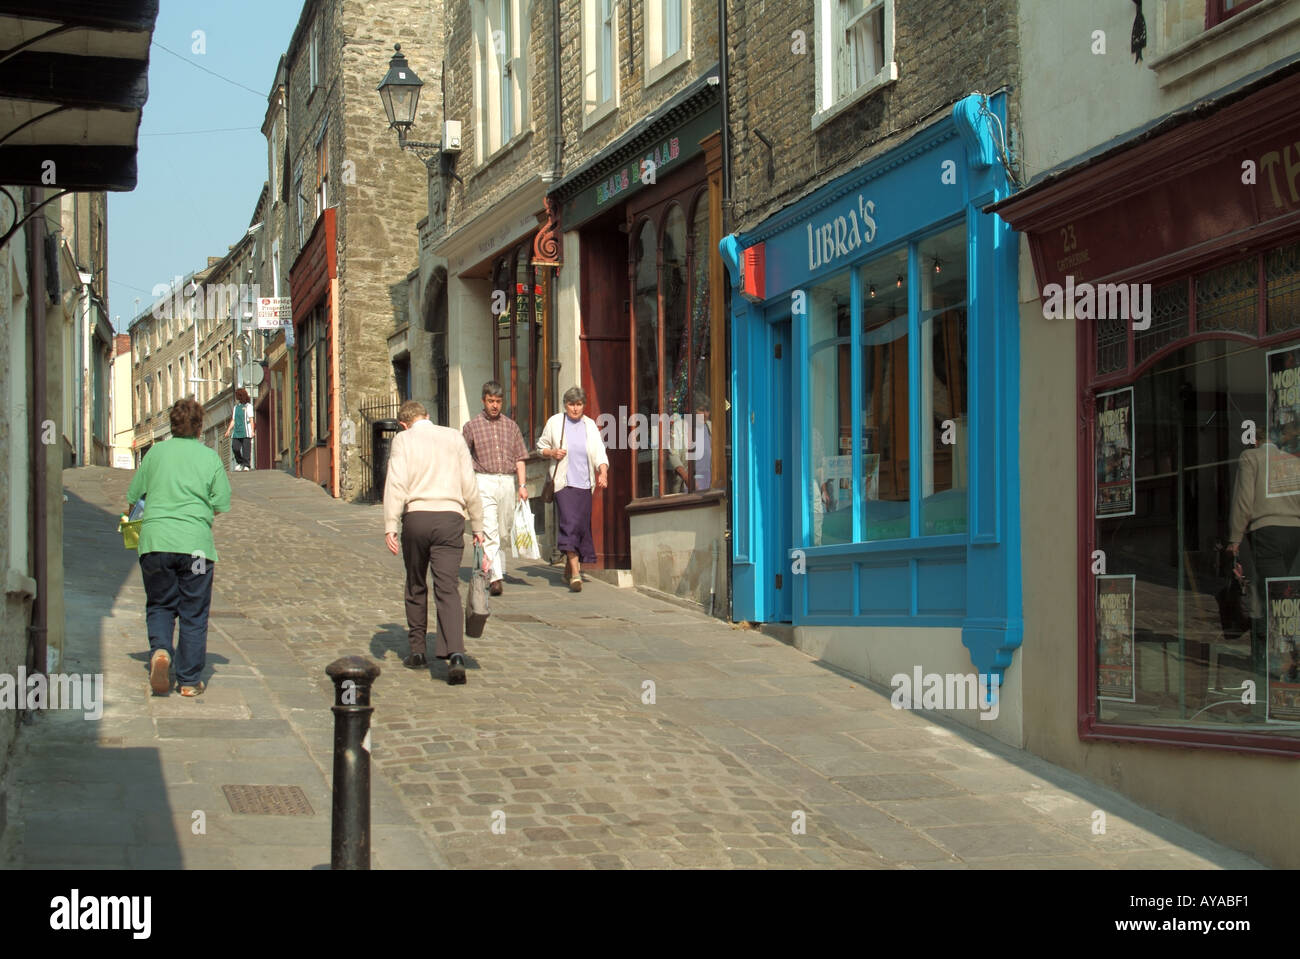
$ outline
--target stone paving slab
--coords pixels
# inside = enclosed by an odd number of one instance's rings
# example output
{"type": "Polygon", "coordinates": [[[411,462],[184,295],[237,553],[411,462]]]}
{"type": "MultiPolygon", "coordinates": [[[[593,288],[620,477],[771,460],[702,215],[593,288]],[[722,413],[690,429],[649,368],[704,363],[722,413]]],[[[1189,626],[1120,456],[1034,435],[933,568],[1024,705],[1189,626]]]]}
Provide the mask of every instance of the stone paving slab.
{"type": "Polygon", "coordinates": [[[328,861],[333,722],[325,666],[343,654],[368,655],[383,669],[372,695],[372,864],[377,868],[687,869],[692,868],[1030,868],[1037,869],[1258,868],[1258,864],[1081,778],[975,732],[890,707],[889,696],[770,638],[634,590],[594,582],[572,595],[549,566],[513,564],[483,640],[470,640],[469,684],[448,688],[442,663],[421,672],[401,668],[406,648],[401,565],[383,546],[380,509],[333,501],[310,483],[267,471],[233,475],[233,512],[217,520],[218,566],[209,641],[209,691],[197,700],[151,697],[146,687],[142,591],[134,555],[122,550],[111,527],[131,474],[94,467],[65,471],[70,662],[105,675],[107,705],[99,723],[57,717],[23,730],[11,777],[3,865],[192,868],[319,868],[328,861]],[[300,785],[314,809],[311,817],[235,815],[224,803],[223,783],[300,785]],[[1107,834],[1090,833],[1094,809],[1108,812],[1107,834]],[[192,832],[194,811],[206,812],[206,833],[192,832]]]}

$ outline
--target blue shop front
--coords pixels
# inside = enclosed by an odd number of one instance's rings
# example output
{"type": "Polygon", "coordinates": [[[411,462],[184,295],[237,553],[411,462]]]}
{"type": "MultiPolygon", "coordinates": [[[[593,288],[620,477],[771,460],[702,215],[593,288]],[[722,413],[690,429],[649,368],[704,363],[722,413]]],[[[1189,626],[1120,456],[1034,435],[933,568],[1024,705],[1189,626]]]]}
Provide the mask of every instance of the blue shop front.
{"type": "Polygon", "coordinates": [[[946,117],[749,231],[725,237],[721,246],[732,284],[733,618],[794,624],[796,645],[832,664],[889,686],[896,675],[973,674],[1006,705],[998,723],[976,725],[1011,742],[1021,739],[1014,653],[1023,639],[1019,557],[1017,236],[998,218],[980,210],[1011,192],[1000,151],[1006,96],[964,98],[946,117]]]}

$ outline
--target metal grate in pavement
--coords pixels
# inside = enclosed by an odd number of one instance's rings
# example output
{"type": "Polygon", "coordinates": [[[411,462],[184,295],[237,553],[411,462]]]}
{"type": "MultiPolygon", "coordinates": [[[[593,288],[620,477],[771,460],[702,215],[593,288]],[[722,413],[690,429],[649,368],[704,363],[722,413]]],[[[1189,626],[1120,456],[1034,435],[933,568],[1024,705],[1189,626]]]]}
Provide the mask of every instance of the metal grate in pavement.
{"type": "Polygon", "coordinates": [[[223,785],[222,789],[233,813],[244,814],[311,816],[314,812],[301,788],[296,786],[236,785],[223,785]]]}

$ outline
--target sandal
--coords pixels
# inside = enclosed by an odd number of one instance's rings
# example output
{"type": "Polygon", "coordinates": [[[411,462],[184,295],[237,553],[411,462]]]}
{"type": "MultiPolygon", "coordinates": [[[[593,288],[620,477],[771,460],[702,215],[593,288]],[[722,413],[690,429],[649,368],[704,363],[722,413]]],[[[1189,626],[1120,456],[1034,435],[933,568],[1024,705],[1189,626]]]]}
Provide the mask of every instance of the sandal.
{"type": "Polygon", "coordinates": [[[575,577],[570,580],[569,587],[572,592],[582,592],[582,579],[579,577],[575,577]]]}
{"type": "Polygon", "coordinates": [[[201,695],[205,689],[205,683],[199,681],[193,685],[180,686],[179,692],[182,697],[195,697],[201,695]]]}

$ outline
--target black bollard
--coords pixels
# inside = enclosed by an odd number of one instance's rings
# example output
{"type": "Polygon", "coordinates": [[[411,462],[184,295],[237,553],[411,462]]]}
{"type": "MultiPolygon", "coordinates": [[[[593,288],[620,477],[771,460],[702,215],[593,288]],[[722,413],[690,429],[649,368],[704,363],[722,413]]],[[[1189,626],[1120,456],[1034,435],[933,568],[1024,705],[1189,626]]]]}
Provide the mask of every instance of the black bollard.
{"type": "Polygon", "coordinates": [[[380,666],[362,656],[347,656],[332,662],[326,669],[336,688],[334,745],[331,868],[335,870],[370,870],[370,756],[368,738],[371,712],[370,693],[373,682],[380,674],[380,666]]]}

